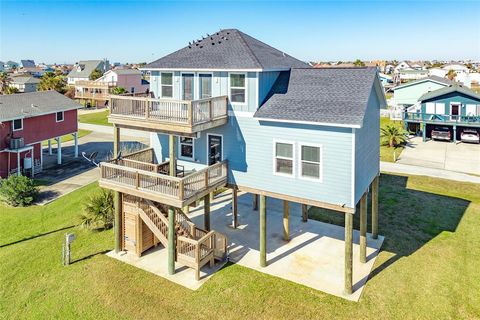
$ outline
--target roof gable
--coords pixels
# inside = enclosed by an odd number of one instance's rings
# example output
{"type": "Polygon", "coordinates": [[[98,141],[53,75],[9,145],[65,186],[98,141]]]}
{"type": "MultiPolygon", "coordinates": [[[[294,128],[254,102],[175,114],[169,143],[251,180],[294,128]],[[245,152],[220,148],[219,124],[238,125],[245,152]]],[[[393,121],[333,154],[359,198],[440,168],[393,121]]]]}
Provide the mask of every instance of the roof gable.
{"type": "Polygon", "coordinates": [[[455,84],[455,82],[445,78],[443,78],[436,76],[430,76],[425,78],[414,81],[408,82],[402,85],[401,85],[394,88],[392,89],[395,90],[407,87],[429,81],[432,82],[447,86],[450,85],[455,84]]]}
{"type": "Polygon", "coordinates": [[[207,36],[207,37],[190,43],[185,47],[146,65],[145,69],[240,69],[254,69],[269,70],[276,69],[285,70],[295,67],[308,67],[307,64],[248,35],[236,29],[226,29],[207,36]]]}
{"type": "Polygon", "coordinates": [[[467,96],[480,101],[480,94],[478,94],[472,90],[462,86],[458,85],[454,85],[442,88],[441,88],[424,94],[417,100],[421,102],[428,100],[434,99],[448,94],[456,92],[467,96]]]}
{"type": "Polygon", "coordinates": [[[100,65],[104,62],[101,60],[89,60],[85,61],[79,61],[78,64],[73,66],[73,68],[68,75],[69,78],[88,78],[93,71],[98,68],[100,69],[100,65]]]}

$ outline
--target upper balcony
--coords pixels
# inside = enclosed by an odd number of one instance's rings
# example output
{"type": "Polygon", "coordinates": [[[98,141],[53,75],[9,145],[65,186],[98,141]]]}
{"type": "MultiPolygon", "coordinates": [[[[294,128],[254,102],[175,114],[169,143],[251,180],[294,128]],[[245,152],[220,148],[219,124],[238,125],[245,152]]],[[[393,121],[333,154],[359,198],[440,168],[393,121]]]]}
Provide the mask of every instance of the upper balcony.
{"type": "Polygon", "coordinates": [[[174,100],[158,99],[143,97],[131,97],[111,95],[111,113],[109,117],[109,122],[118,125],[122,127],[175,134],[186,136],[195,136],[197,132],[220,126],[226,124],[228,120],[228,115],[227,110],[228,100],[228,96],[222,96],[190,101],[184,100],[174,100]]]}
{"type": "Polygon", "coordinates": [[[406,112],[404,116],[404,121],[415,122],[423,122],[431,124],[444,124],[451,125],[474,126],[480,126],[480,116],[472,116],[456,115],[434,114],[424,113],[410,112],[406,112]]]}

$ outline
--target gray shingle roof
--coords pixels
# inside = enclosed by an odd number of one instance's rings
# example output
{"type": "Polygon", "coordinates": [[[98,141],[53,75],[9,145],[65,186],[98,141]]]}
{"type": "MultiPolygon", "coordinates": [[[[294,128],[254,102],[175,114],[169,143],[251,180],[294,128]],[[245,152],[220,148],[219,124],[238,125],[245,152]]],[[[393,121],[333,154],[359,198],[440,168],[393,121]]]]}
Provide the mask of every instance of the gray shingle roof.
{"type": "Polygon", "coordinates": [[[480,94],[478,94],[472,90],[463,86],[459,85],[451,85],[446,87],[445,87],[432,91],[426,93],[421,96],[418,100],[419,101],[423,101],[428,100],[444,95],[454,92],[458,92],[476,99],[480,101],[480,94]]]}
{"type": "Polygon", "coordinates": [[[21,60],[21,64],[23,68],[32,68],[36,67],[34,60],[21,60]]]}
{"type": "Polygon", "coordinates": [[[8,95],[0,95],[0,121],[6,121],[21,118],[25,118],[62,111],[64,111],[81,108],[82,106],[73,100],[55,91],[42,91],[38,92],[24,93],[8,95]]]}
{"type": "Polygon", "coordinates": [[[421,83],[429,80],[444,84],[447,86],[450,85],[455,84],[455,82],[448,79],[433,75],[428,77],[414,81],[408,82],[402,85],[398,86],[392,89],[394,90],[405,87],[417,84],[417,83],[421,83]]]}
{"type": "Polygon", "coordinates": [[[288,69],[293,67],[304,68],[309,66],[307,64],[272,47],[236,29],[226,29],[215,33],[212,35],[189,45],[179,50],[146,65],[145,69],[157,68],[180,69],[288,69]]]}
{"type": "Polygon", "coordinates": [[[368,100],[377,74],[376,68],[367,68],[318,68],[294,69],[282,72],[272,88],[266,99],[253,117],[264,119],[292,121],[302,121],[324,123],[335,125],[356,126],[362,126],[368,100]]]}
{"type": "Polygon", "coordinates": [[[34,83],[38,84],[40,81],[40,79],[30,76],[19,76],[17,77],[13,77],[12,79],[12,83],[24,84],[29,83],[34,83]]]}
{"type": "Polygon", "coordinates": [[[140,75],[142,72],[140,70],[136,69],[113,69],[115,70],[110,70],[118,75],[140,75]]]}
{"type": "Polygon", "coordinates": [[[97,68],[101,69],[100,64],[104,62],[101,60],[87,60],[85,61],[80,61],[79,60],[78,65],[75,65],[68,75],[67,77],[72,78],[88,78],[93,71],[97,68]],[[81,66],[81,70],[77,72],[77,66],[81,66]]]}

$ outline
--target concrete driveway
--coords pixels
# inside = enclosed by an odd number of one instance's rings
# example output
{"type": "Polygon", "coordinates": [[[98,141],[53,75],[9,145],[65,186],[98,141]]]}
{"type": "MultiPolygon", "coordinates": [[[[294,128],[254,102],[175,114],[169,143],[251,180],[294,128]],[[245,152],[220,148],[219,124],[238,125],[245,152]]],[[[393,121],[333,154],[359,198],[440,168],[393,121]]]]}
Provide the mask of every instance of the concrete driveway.
{"type": "Polygon", "coordinates": [[[396,163],[442,169],[473,174],[480,174],[480,145],[459,142],[455,143],[439,141],[432,141],[422,142],[421,137],[414,137],[403,151],[396,163]]]}

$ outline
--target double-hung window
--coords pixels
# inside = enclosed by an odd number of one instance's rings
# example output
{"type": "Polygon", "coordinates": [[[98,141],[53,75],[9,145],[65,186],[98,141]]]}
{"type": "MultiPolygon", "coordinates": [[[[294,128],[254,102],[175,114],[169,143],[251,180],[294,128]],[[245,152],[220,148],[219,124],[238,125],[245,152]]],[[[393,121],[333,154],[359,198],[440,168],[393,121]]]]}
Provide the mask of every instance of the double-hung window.
{"type": "Polygon", "coordinates": [[[179,158],[190,160],[194,160],[194,142],[193,138],[187,137],[180,137],[179,141],[180,145],[180,153],[179,158]]]}
{"type": "Polygon", "coordinates": [[[168,73],[162,72],[161,75],[161,97],[164,98],[173,98],[173,73],[168,73]]]}
{"type": "Polygon", "coordinates": [[[230,74],[230,101],[233,103],[245,103],[246,101],[246,78],[245,74],[230,74]]]}
{"type": "Polygon", "coordinates": [[[300,178],[310,179],[321,180],[321,146],[305,145],[300,145],[300,178]]]}
{"type": "Polygon", "coordinates": [[[64,121],[64,112],[62,111],[58,112],[56,114],[56,122],[60,122],[64,121]]]}
{"type": "Polygon", "coordinates": [[[212,75],[210,74],[199,74],[199,88],[200,92],[199,97],[201,99],[211,98],[212,96],[212,75]]]}
{"type": "Polygon", "coordinates": [[[280,142],[276,141],[274,145],[274,174],[281,175],[290,176],[294,176],[294,144],[287,142],[280,142]]]}
{"type": "Polygon", "coordinates": [[[13,120],[13,131],[16,131],[23,130],[23,119],[17,119],[13,120]]]}

